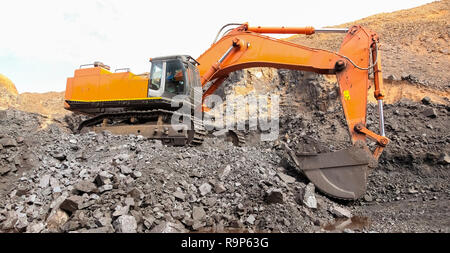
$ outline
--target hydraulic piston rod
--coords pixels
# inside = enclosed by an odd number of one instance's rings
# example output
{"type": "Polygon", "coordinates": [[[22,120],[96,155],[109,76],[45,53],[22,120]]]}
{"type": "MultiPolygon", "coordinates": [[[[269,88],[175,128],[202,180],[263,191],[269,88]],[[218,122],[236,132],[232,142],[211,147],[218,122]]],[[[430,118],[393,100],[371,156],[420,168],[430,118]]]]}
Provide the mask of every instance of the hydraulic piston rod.
{"type": "Polygon", "coordinates": [[[314,30],[316,31],[314,32],[319,33],[346,33],[350,30],[347,28],[319,28],[314,30]]]}
{"type": "Polygon", "coordinates": [[[379,99],[381,100],[378,100],[379,119],[379,123],[380,135],[384,137],[385,135],[384,119],[383,106],[383,100],[379,99]]]}
{"type": "Polygon", "coordinates": [[[204,85],[208,82],[213,75],[220,69],[220,64],[229,56],[231,52],[236,46],[234,43],[217,62],[211,66],[211,67],[206,74],[204,74],[201,78],[201,84],[204,85]]]}
{"type": "Polygon", "coordinates": [[[259,26],[257,27],[247,27],[246,31],[249,31],[259,33],[285,34],[300,34],[311,35],[315,33],[347,33],[349,29],[347,28],[319,28],[315,29],[314,27],[283,27],[285,26],[279,27],[263,27],[259,26]]]}

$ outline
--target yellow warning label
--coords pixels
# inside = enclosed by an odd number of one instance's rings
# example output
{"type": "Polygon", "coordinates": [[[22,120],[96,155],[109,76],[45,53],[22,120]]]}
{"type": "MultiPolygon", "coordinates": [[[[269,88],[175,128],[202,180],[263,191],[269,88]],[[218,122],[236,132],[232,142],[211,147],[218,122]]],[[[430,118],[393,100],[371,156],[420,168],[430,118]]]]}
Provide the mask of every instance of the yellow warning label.
{"type": "Polygon", "coordinates": [[[344,90],[343,92],[344,100],[350,100],[350,94],[348,90],[344,90]]]}

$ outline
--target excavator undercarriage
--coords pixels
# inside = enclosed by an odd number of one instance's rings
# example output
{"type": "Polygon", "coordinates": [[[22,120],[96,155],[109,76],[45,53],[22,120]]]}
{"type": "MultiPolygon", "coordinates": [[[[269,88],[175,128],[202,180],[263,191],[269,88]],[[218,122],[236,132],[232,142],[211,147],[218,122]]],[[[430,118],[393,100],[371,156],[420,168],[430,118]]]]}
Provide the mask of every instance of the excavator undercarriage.
{"type": "MultiPolygon", "coordinates": [[[[308,71],[324,74],[336,74],[340,90],[340,97],[352,144],[350,148],[330,153],[298,153],[286,147],[286,151],[294,162],[298,170],[314,183],[319,190],[332,197],[351,200],[361,198],[366,190],[369,167],[374,167],[384,148],[389,142],[384,130],[381,60],[378,48],[379,40],[377,33],[360,26],[353,26],[348,29],[315,29],[311,27],[251,27],[245,24],[232,24],[235,28],[230,29],[219,39],[220,32],[209,49],[196,59],[186,55],[167,56],[150,59],[152,66],[149,75],[135,75],[129,71],[116,73],[109,72],[109,66],[96,62],[92,68],[81,68],[75,71],[74,77],[68,78],[65,99],[65,109],[91,115],[91,118],[81,123],[79,130],[110,131],[116,134],[138,134],[158,139],[169,145],[201,145],[206,133],[202,115],[210,110],[204,103],[206,98],[215,92],[231,72],[249,67],[269,67],[308,71]],[[347,33],[338,53],[304,46],[262,35],[268,33],[282,33],[311,35],[320,32],[332,32],[347,33]],[[373,72],[375,88],[374,96],[378,100],[380,124],[380,135],[366,128],[367,94],[369,87],[369,71],[373,72]],[[376,147],[372,152],[366,144],[366,138],[376,142],[376,147]],[[190,110],[180,111],[186,104],[190,110]]],[[[243,145],[244,139],[241,133],[230,129],[227,136],[238,146],[243,145]]]]}

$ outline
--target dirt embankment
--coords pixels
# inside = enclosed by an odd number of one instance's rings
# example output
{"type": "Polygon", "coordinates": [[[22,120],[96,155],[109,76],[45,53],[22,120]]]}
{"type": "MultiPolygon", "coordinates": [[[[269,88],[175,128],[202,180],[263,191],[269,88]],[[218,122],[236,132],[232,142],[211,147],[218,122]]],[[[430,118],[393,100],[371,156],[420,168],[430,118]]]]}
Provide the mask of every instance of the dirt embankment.
{"type": "Polygon", "coordinates": [[[29,93],[31,92],[20,93],[19,94],[14,84],[10,79],[5,76],[0,74],[0,109],[6,109],[10,107],[18,109],[24,111],[44,115],[50,118],[61,118],[70,112],[63,108],[64,98],[64,92],[29,93]]]}
{"type": "Polygon", "coordinates": [[[1,74],[0,75],[0,109],[4,109],[8,108],[11,104],[16,104],[18,95],[18,92],[14,84],[10,79],[5,76],[1,74]]]}
{"type": "MultiPolygon", "coordinates": [[[[450,0],[445,0],[428,4],[415,8],[388,13],[382,13],[349,23],[339,25],[334,27],[348,27],[352,25],[359,24],[377,32],[380,36],[382,64],[384,84],[385,103],[392,104],[404,98],[417,102],[421,101],[423,97],[428,97],[435,103],[447,105],[450,101],[450,73],[445,70],[450,69],[449,35],[450,31],[450,0]]],[[[235,73],[229,77],[224,86],[228,83],[233,84],[233,90],[229,89],[225,92],[223,88],[218,91],[219,94],[230,95],[278,94],[285,98],[282,103],[289,104],[299,96],[308,100],[309,96],[297,93],[293,98],[289,86],[300,85],[294,74],[284,74],[290,71],[267,68],[252,68],[235,73]]],[[[315,34],[310,36],[302,35],[296,35],[286,39],[289,41],[316,48],[321,48],[334,51],[338,51],[345,35],[339,34],[315,34]]],[[[337,79],[333,76],[326,76],[321,85],[327,85],[329,91],[334,89],[337,79]]],[[[372,103],[376,102],[373,96],[373,84],[368,93],[368,100],[372,103]]],[[[301,85],[300,89],[308,88],[302,91],[310,95],[314,87],[301,85]]]]}

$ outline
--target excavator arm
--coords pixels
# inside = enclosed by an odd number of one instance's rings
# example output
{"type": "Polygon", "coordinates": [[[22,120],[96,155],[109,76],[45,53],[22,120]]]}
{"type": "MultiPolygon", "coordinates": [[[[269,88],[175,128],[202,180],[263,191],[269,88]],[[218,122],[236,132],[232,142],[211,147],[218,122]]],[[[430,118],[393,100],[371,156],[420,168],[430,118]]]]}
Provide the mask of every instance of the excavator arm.
{"type": "Polygon", "coordinates": [[[323,191],[335,197],[346,199],[357,199],[365,192],[367,173],[367,165],[371,163],[370,158],[362,159],[369,150],[365,144],[367,137],[377,142],[377,148],[373,151],[372,158],[378,159],[384,147],[389,143],[389,139],[384,136],[384,120],[382,112],[382,85],[381,62],[378,46],[379,39],[376,33],[360,26],[354,26],[347,30],[327,29],[326,32],[343,32],[347,33],[338,53],[325,50],[312,48],[262,35],[262,33],[288,33],[312,35],[317,31],[311,27],[298,28],[278,27],[250,27],[245,23],[232,30],[215,43],[197,59],[202,85],[204,90],[203,99],[212,94],[221,84],[231,72],[249,67],[269,67],[308,71],[323,74],[336,74],[340,89],[340,97],[352,142],[354,147],[344,152],[303,157],[291,154],[294,160],[305,175],[323,191]],[[374,73],[375,92],[374,96],[379,102],[381,136],[366,128],[367,94],[369,86],[369,72],[372,68],[374,73]],[[335,163],[329,164],[330,158],[335,163]]]}

